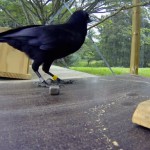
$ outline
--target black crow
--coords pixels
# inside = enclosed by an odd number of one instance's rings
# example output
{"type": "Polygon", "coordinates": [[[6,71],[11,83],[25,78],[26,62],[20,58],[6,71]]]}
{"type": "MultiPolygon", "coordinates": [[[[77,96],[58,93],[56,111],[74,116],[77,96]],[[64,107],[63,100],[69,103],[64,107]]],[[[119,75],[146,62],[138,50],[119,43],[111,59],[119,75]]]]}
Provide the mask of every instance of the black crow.
{"type": "Polygon", "coordinates": [[[75,52],[80,49],[80,48],[84,42],[86,34],[87,34],[87,24],[90,20],[89,15],[88,13],[82,10],[78,10],[73,13],[67,22],[63,24],[53,25],[38,25],[26,26],[10,30],[0,33],[0,42],[5,42],[12,46],[13,47],[25,53],[29,56],[29,58],[33,59],[32,69],[37,75],[40,80],[40,82],[46,85],[47,85],[47,83],[42,77],[38,71],[40,65],[42,65],[42,70],[46,73],[50,75],[53,79],[59,82],[63,81],[55,75],[52,74],[49,70],[52,63],[55,59],[59,59],[64,57],[75,52]]]}

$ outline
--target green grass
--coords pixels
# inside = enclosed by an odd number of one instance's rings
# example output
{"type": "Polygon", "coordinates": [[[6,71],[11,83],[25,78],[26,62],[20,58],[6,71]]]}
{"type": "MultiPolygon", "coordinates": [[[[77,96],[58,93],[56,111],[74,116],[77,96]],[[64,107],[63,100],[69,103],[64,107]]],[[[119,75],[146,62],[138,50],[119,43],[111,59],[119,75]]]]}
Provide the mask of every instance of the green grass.
{"type": "MultiPolygon", "coordinates": [[[[111,70],[110,72],[109,68],[105,67],[71,67],[69,68],[75,70],[79,71],[84,72],[91,74],[102,76],[105,76],[112,75],[111,70]]],[[[116,75],[127,74],[129,74],[129,68],[113,67],[112,68],[112,69],[116,75]]],[[[150,77],[150,68],[140,68],[139,71],[139,75],[142,76],[146,77],[150,77]]]]}
{"type": "Polygon", "coordinates": [[[88,61],[82,60],[80,61],[79,61],[74,64],[73,63],[73,67],[79,67],[77,66],[84,67],[97,67],[102,66],[100,67],[104,66],[104,62],[100,60],[98,61],[94,60],[90,61],[89,65],[87,62],[88,61]]]}

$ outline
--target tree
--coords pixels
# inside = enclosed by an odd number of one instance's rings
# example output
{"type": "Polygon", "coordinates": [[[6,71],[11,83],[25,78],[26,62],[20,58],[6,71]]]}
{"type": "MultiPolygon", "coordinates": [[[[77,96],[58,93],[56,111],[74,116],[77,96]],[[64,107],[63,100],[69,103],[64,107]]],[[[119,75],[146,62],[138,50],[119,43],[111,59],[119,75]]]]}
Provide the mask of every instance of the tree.
{"type": "MultiPolygon", "coordinates": [[[[93,35],[97,39],[97,43],[101,51],[108,60],[112,66],[129,66],[129,60],[131,37],[131,14],[130,12],[131,8],[136,7],[131,4],[131,0],[115,0],[117,1],[107,0],[65,0],[69,8],[73,11],[77,9],[82,8],[87,11],[91,14],[95,21],[89,28],[97,28],[99,35],[93,35]]],[[[60,0],[4,0],[0,0],[0,18],[1,16],[0,25],[3,26],[7,26],[12,28],[25,25],[36,24],[44,24],[61,23],[65,21],[70,15],[70,14],[66,7],[64,7],[64,1],[60,0]]],[[[99,59],[92,45],[91,45],[87,39],[86,45],[83,46],[83,52],[79,53],[80,57],[85,59],[89,62],[94,59],[99,59]]],[[[144,51],[148,53],[149,45],[149,31],[147,27],[142,30],[143,36],[142,34],[143,43],[142,47],[144,47],[144,51]]],[[[143,59],[148,61],[142,61],[143,66],[147,66],[149,62],[148,59],[148,55],[142,55],[143,59]]],[[[143,0],[141,4],[137,4],[141,6],[146,6],[150,5],[150,0],[143,0]]],[[[73,55],[66,58],[67,62],[74,62],[71,60],[78,60],[70,57],[80,58],[73,55]]],[[[146,16],[148,16],[150,10],[147,6],[147,12],[146,16]]]]}
{"type": "Polygon", "coordinates": [[[101,51],[106,58],[108,62],[109,62],[111,66],[125,66],[125,67],[129,66],[130,47],[131,41],[131,21],[130,16],[131,18],[130,12],[123,13],[123,12],[121,13],[107,21],[101,25],[98,26],[98,29],[100,33],[100,39],[99,37],[100,42],[98,44],[101,51]]]}
{"type": "MultiPolygon", "coordinates": [[[[128,11],[124,11],[104,22],[98,26],[99,36],[98,38],[99,42],[97,43],[101,51],[106,58],[108,62],[109,62],[111,66],[120,66],[129,67],[130,59],[131,37],[131,13],[128,9],[128,11]]],[[[150,29],[149,31],[150,26],[148,16],[149,16],[149,12],[147,8],[143,8],[142,11],[143,17],[142,15],[141,40],[141,48],[140,53],[141,51],[140,60],[140,66],[146,67],[149,65],[150,61],[149,60],[150,54],[149,50],[150,46],[149,40],[150,42],[150,29]]]]}
{"type": "Polygon", "coordinates": [[[150,56],[150,15],[149,11],[150,9],[144,8],[146,9],[142,9],[142,21],[141,25],[142,23],[141,34],[141,42],[140,57],[140,67],[149,67],[150,65],[150,58],[149,60],[150,56]]]}

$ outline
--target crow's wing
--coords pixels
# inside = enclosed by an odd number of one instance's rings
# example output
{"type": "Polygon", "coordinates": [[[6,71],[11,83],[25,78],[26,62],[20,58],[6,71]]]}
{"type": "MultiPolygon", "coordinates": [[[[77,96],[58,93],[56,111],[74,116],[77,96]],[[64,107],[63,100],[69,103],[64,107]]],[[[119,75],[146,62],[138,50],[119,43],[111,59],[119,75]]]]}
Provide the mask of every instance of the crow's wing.
{"type": "Polygon", "coordinates": [[[44,27],[42,35],[37,38],[39,39],[33,39],[29,41],[31,43],[37,45],[39,42],[39,46],[41,50],[43,50],[48,51],[54,49],[52,50],[59,49],[66,50],[71,48],[75,45],[78,45],[82,40],[82,34],[78,33],[80,32],[75,32],[71,27],[63,25],[60,25],[56,26],[49,26],[49,28],[44,27]]]}
{"type": "Polygon", "coordinates": [[[73,31],[72,27],[69,26],[65,24],[60,24],[62,25],[52,25],[29,28],[26,28],[17,32],[15,32],[9,35],[4,36],[7,37],[11,37],[18,40],[23,40],[28,42],[26,43],[30,46],[34,46],[38,47],[39,50],[49,51],[59,49],[67,49],[71,47],[75,44],[79,44],[78,43],[77,41],[81,41],[81,38],[79,33],[73,31]]]}
{"type": "Polygon", "coordinates": [[[5,42],[17,49],[23,51],[27,51],[27,50],[23,48],[25,47],[30,47],[30,45],[28,45],[28,42],[32,39],[38,36],[38,32],[42,29],[39,29],[43,26],[39,25],[31,25],[29,26],[21,27],[14,29],[13,29],[0,33],[0,42],[5,42]]]}
{"type": "Polygon", "coordinates": [[[14,29],[13,29],[0,33],[0,38],[6,37],[10,38],[8,37],[16,38],[14,37],[25,36],[36,36],[34,35],[38,32],[34,32],[37,31],[40,26],[41,28],[41,25],[31,25],[29,26],[21,27],[14,29]]]}
{"type": "Polygon", "coordinates": [[[76,44],[78,44],[81,40],[81,34],[78,33],[73,30],[72,27],[71,27],[67,25],[63,24],[62,25],[58,25],[40,26],[29,26],[11,30],[1,33],[0,32],[0,37],[8,39],[20,41],[20,42],[25,43],[29,46],[36,46],[40,50],[48,51],[58,49],[66,49],[71,48],[76,44]]]}

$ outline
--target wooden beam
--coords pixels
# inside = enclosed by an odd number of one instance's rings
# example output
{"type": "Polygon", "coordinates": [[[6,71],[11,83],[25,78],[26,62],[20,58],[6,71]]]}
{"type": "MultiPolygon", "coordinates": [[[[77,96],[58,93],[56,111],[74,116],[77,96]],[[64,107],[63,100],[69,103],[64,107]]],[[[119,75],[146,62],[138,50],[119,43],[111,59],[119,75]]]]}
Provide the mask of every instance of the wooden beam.
{"type": "MultiPolygon", "coordinates": [[[[141,23],[140,6],[135,7],[133,8],[132,21],[132,37],[131,50],[130,65],[130,73],[133,74],[138,74],[139,62],[139,58],[140,42],[140,27],[141,23]]],[[[140,0],[133,0],[133,5],[136,5],[140,3],[140,0]]]]}

